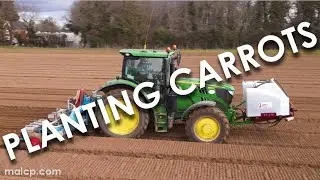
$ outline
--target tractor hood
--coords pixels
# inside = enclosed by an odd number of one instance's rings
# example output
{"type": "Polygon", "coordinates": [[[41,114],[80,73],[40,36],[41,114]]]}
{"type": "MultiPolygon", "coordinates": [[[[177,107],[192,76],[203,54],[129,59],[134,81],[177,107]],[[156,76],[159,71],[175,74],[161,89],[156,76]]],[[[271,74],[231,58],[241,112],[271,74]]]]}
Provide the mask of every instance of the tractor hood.
{"type": "MultiPolygon", "coordinates": [[[[224,89],[229,91],[233,91],[235,90],[233,86],[229,84],[221,82],[211,81],[207,81],[206,84],[207,88],[210,89],[214,89],[219,88],[224,89]]],[[[194,84],[198,86],[200,86],[200,79],[198,78],[179,78],[176,80],[176,84],[180,86],[182,86],[188,84],[194,84]]]]}

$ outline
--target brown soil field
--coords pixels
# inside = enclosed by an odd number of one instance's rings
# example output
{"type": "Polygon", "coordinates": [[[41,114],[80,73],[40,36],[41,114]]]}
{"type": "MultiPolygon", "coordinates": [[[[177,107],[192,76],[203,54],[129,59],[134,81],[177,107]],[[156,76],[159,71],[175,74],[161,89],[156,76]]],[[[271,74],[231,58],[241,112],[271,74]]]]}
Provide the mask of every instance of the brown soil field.
{"type": "MultiPolygon", "coordinates": [[[[295,120],[289,122],[281,121],[278,126],[263,130],[258,129],[251,125],[232,127],[227,141],[222,144],[213,144],[188,142],[182,124],[175,125],[168,133],[155,133],[150,127],[141,139],[125,139],[100,137],[96,134],[89,136],[76,135],[72,140],[64,144],[53,144],[43,153],[28,154],[25,150],[16,150],[17,160],[11,163],[6,152],[0,140],[0,179],[29,179],[29,176],[11,176],[5,175],[5,169],[61,169],[61,174],[54,176],[35,175],[32,179],[108,179],[112,178],[123,179],[258,179],[320,179],[320,113],[317,109],[320,104],[320,79],[320,55],[316,53],[310,54],[303,53],[296,57],[288,53],[278,65],[270,65],[258,60],[261,66],[258,70],[252,70],[246,74],[237,58],[237,66],[242,72],[242,76],[238,77],[233,76],[230,82],[236,88],[236,92],[233,103],[236,104],[240,102],[242,94],[241,84],[242,80],[254,80],[276,78],[288,93],[291,100],[298,109],[295,120]]],[[[115,50],[65,49],[60,50],[52,49],[12,49],[0,48],[0,136],[13,132],[19,132],[22,127],[36,119],[44,118],[56,108],[65,106],[67,98],[75,95],[76,90],[83,86],[89,92],[120,74],[122,63],[122,58],[115,50]]],[[[205,59],[223,76],[217,58],[218,50],[202,53],[189,52],[182,56],[181,67],[191,68],[194,77],[199,77],[199,61],[205,59]]]]}

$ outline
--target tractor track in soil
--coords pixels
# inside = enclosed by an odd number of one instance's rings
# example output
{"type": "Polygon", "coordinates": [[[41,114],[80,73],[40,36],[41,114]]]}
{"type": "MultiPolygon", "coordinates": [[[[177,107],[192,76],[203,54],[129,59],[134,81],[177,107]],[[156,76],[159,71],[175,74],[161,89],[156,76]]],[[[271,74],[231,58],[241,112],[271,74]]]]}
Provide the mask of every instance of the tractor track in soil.
{"type": "MultiPolygon", "coordinates": [[[[228,144],[236,144],[241,145],[260,146],[280,147],[301,148],[309,148],[320,149],[320,143],[319,134],[315,134],[299,133],[292,135],[292,132],[285,132],[277,131],[277,132],[265,130],[253,130],[249,131],[245,129],[237,128],[231,128],[230,133],[225,143],[228,144]]],[[[174,129],[170,132],[166,134],[158,133],[148,132],[141,138],[145,139],[164,140],[189,141],[185,133],[184,126],[179,126],[174,129]]]]}
{"type": "Polygon", "coordinates": [[[265,165],[299,167],[305,167],[320,168],[320,149],[291,148],[256,146],[248,146],[228,144],[201,144],[190,142],[181,142],[157,140],[149,140],[147,145],[144,140],[138,139],[118,139],[93,137],[74,138],[72,142],[63,145],[57,144],[53,144],[49,149],[50,152],[72,152],[82,154],[108,155],[117,156],[132,157],[158,159],[195,161],[225,163],[232,163],[254,165],[261,164],[265,165]],[[262,154],[266,156],[261,156],[262,154]]]}
{"type": "Polygon", "coordinates": [[[86,154],[77,154],[65,152],[51,152],[47,156],[46,153],[36,156],[30,157],[24,152],[18,151],[17,153],[20,160],[14,164],[7,162],[1,165],[4,168],[19,168],[20,164],[24,164],[31,168],[38,169],[39,166],[45,169],[46,168],[59,169],[62,171],[62,175],[56,177],[60,179],[105,179],[110,178],[133,179],[211,179],[228,179],[232,178],[243,179],[257,178],[264,179],[319,179],[320,175],[319,169],[308,167],[299,167],[277,166],[261,164],[253,165],[249,164],[210,162],[193,161],[174,159],[161,159],[119,156],[86,154]]]}
{"type": "MultiPolygon", "coordinates": [[[[16,177],[4,175],[2,170],[6,168],[27,168],[62,169],[62,176],[35,176],[40,179],[103,179],[110,178],[133,179],[267,179],[320,179],[320,122],[318,109],[320,98],[319,87],[320,89],[319,70],[320,62],[317,55],[302,55],[297,58],[287,56],[281,64],[276,66],[269,66],[258,60],[262,67],[258,70],[252,70],[250,74],[244,74],[246,80],[268,79],[274,77],[279,81],[298,110],[295,121],[289,122],[281,122],[278,126],[265,130],[258,130],[252,125],[231,128],[229,137],[225,143],[219,145],[187,142],[183,125],[177,125],[167,134],[153,132],[153,127],[149,128],[142,139],[122,139],[104,138],[96,134],[89,137],[76,135],[73,141],[63,145],[55,144],[47,151],[41,154],[29,156],[25,150],[17,150],[17,161],[12,164],[9,160],[0,139],[0,179],[28,179],[21,176],[16,177]]],[[[35,119],[44,118],[58,107],[64,107],[68,97],[75,95],[75,91],[82,86],[88,90],[96,89],[105,82],[112,79],[120,73],[122,64],[120,55],[84,50],[68,50],[64,51],[48,50],[29,50],[25,52],[19,49],[6,52],[0,49],[0,113],[0,136],[11,132],[18,133],[21,128],[35,119]]],[[[184,56],[181,66],[191,68],[194,77],[199,77],[199,60],[206,59],[222,76],[221,69],[217,62],[217,54],[184,56]]],[[[230,82],[236,89],[234,104],[240,103],[242,94],[241,85],[242,78],[234,77],[230,82]]],[[[244,71],[237,63],[238,70],[244,71]]]]}

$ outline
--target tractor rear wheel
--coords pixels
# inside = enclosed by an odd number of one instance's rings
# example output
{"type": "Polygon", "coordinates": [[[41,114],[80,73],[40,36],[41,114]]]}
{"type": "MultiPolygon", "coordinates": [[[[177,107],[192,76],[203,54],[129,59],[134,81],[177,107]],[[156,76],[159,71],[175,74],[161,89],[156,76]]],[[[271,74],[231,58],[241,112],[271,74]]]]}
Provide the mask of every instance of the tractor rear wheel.
{"type": "Polygon", "coordinates": [[[229,123],[227,118],[223,112],[217,108],[211,107],[203,107],[195,110],[190,113],[185,126],[186,133],[191,141],[221,143],[226,140],[226,139],[229,134],[229,123]]]}
{"type": "Polygon", "coordinates": [[[104,135],[110,137],[133,138],[139,138],[143,135],[147,128],[149,122],[149,118],[148,111],[141,108],[134,103],[133,96],[133,91],[130,89],[126,89],[120,88],[118,89],[110,90],[102,98],[105,105],[106,110],[110,120],[110,124],[106,124],[102,115],[99,108],[96,108],[96,116],[101,130],[104,135]],[[124,102],[121,91],[126,90],[132,105],[134,111],[134,115],[129,115],[121,109],[117,108],[120,118],[118,121],[113,118],[112,112],[107,100],[107,97],[111,95],[112,96],[124,104],[124,102]]]}

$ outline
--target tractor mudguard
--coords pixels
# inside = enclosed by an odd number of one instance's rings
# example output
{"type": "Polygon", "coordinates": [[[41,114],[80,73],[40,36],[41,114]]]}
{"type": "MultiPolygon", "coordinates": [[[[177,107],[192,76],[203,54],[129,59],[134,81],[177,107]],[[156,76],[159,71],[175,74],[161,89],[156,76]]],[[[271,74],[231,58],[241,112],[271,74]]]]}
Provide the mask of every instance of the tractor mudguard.
{"type": "Polygon", "coordinates": [[[97,92],[101,91],[106,92],[106,90],[120,85],[128,86],[134,89],[137,85],[137,84],[128,80],[122,79],[116,79],[109,81],[104,84],[98,89],[95,91],[97,92]]]}
{"type": "Polygon", "coordinates": [[[191,111],[201,107],[214,107],[216,106],[216,102],[212,101],[201,101],[192,105],[184,111],[181,117],[181,120],[183,120],[191,111]]]}
{"type": "MultiPolygon", "coordinates": [[[[125,86],[129,87],[133,89],[139,85],[137,83],[124,79],[115,79],[110,81],[109,81],[105,83],[105,84],[95,91],[95,93],[99,92],[100,91],[105,92],[109,89],[112,89],[117,87],[118,86],[125,86]]],[[[147,91],[146,91],[142,89],[140,92],[143,96],[145,98],[141,99],[143,101],[150,102],[147,97],[148,94],[147,91]]]]}

